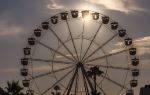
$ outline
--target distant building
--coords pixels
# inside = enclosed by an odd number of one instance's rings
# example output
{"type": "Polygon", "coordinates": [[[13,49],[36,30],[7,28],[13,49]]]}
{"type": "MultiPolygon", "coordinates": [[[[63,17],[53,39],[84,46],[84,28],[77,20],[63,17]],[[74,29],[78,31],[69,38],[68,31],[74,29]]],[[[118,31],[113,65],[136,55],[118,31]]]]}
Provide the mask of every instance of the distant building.
{"type": "Polygon", "coordinates": [[[145,87],[142,87],[140,90],[140,95],[150,95],[150,85],[145,85],[145,87]]]}

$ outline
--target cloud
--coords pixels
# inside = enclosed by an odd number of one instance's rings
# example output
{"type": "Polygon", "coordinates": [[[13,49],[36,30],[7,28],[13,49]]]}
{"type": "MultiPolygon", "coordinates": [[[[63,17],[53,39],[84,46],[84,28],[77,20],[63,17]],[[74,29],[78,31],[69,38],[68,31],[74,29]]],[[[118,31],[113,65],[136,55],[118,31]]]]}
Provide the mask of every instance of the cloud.
{"type": "MultiPolygon", "coordinates": [[[[1,68],[0,70],[0,74],[9,74],[12,73],[10,74],[15,73],[19,73],[21,68],[14,67],[10,67],[8,68],[1,68]]],[[[48,72],[52,70],[52,66],[44,65],[37,65],[33,68],[34,70],[34,72],[43,72],[47,71],[48,72]]],[[[63,64],[58,64],[57,62],[57,65],[54,65],[53,69],[56,70],[64,68],[69,66],[71,65],[63,64]]],[[[30,69],[29,67],[28,69],[30,69]]]]}
{"type": "Polygon", "coordinates": [[[50,4],[47,5],[47,8],[53,10],[57,10],[65,8],[64,7],[64,6],[57,4],[54,0],[50,0],[50,4]]]}
{"type": "Polygon", "coordinates": [[[144,9],[138,6],[137,2],[135,1],[137,0],[85,0],[85,1],[96,4],[102,5],[106,8],[109,9],[123,12],[127,13],[135,11],[143,11],[144,9]]]}
{"type": "MultiPolygon", "coordinates": [[[[140,64],[142,64],[139,66],[143,66],[139,68],[142,68],[144,71],[145,69],[149,70],[150,68],[150,36],[145,36],[147,37],[141,37],[133,40],[133,46],[137,48],[137,56],[138,56],[140,60],[140,64]]],[[[109,52],[112,53],[120,51],[123,49],[122,46],[123,45],[125,44],[122,42],[123,43],[119,42],[117,44],[116,43],[114,47],[117,47],[109,52]]]]}
{"type": "Polygon", "coordinates": [[[150,59],[145,59],[147,60],[142,60],[141,62],[144,67],[145,68],[149,68],[150,66],[150,59]]]}
{"type": "MultiPolygon", "coordinates": [[[[37,72],[49,71],[52,70],[52,64],[51,66],[43,65],[38,66],[38,64],[35,68],[34,66],[34,71],[37,72]]],[[[70,66],[65,64],[61,64],[55,63],[58,65],[54,65],[53,69],[55,70],[62,69],[64,67],[70,66]]]]}
{"type": "Polygon", "coordinates": [[[1,68],[0,73],[5,73],[3,74],[10,73],[8,74],[13,73],[19,72],[18,71],[18,69],[16,68],[1,68]]]}
{"type": "Polygon", "coordinates": [[[23,28],[21,26],[13,24],[11,21],[7,20],[1,20],[0,23],[0,36],[11,36],[16,35],[22,32],[23,30],[23,28]]]}
{"type": "Polygon", "coordinates": [[[150,54],[150,36],[145,37],[139,38],[134,41],[135,46],[138,48],[138,54],[141,55],[150,54]]]}
{"type": "Polygon", "coordinates": [[[150,36],[146,36],[148,37],[144,37],[136,39],[135,42],[136,46],[141,47],[146,46],[150,46],[150,36]]]}
{"type": "MultiPolygon", "coordinates": [[[[147,37],[141,37],[133,40],[134,45],[137,49],[138,52],[137,52],[139,56],[145,55],[146,54],[150,54],[150,36],[145,36],[147,37]]],[[[114,45],[118,47],[110,52],[116,52],[120,50],[121,50],[122,46],[124,43],[120,42],[114,45]]]]}

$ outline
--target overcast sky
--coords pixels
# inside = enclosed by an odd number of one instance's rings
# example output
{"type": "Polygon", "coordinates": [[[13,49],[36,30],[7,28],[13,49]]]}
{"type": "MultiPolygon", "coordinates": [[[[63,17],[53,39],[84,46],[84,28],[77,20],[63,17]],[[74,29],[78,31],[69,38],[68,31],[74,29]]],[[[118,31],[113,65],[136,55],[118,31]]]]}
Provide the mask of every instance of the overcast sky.
{"type": "Polygon", "coordinates": [[[0,0],[0,83],[3,87],[4,86],[7,80],[17,79],[21,80],[19,72],[20,68],[20,58],[23,56],[22,51],[27,42],[27,39],[31,34],[36,27],[38,25],[44,20],[48,18],[54,14],[59,12],[63,10],[76,9],[87,9],[99,12],[109,16],[114,19],[114,20],[119,22],[120,25],[127,29],[128,34],[132,37],[137,45],[139,51],[139,55],[141,60],[141,70],[140,83],[139,81],[140,86],[144,86],[146,84],[150,84],[150,29],[150,0],[0,0]]]}

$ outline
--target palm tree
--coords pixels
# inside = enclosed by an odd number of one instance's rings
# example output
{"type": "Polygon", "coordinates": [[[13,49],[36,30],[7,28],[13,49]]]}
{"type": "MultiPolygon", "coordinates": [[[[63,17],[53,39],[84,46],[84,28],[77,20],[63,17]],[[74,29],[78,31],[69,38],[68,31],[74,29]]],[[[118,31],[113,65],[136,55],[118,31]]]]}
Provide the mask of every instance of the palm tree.
{"type": "Polygon", "coordinates": [[[0,95],[9,95],[4,89],[0,87],[0,95]]]}
{"type": "Polygon", "coordinates": [[[57,84],[54,88],[55,92],[50,93],[53,95],[60,95],[62,93],[58,92],[60,89],[60,88],[57,84]]]}
{"type": "Polygon", "coordinates": [[[97,92],[96,87],[97,83],[96,85],[96,76],[101,76],[99,75],[103,74],[103,71],[99,70],[99,67],[97,66],[93,66],[95,67],[91,67],[89,71],[87,71],[87,75],[93,79],[94,81],[94,91],[92,91],[92,95],[101,95],[99,94],[101,93],[97,92]]]}
{"type": "Polygon", "coordinates": [[[20,92],[24,89],[19,85],[19,81],[15,81],[13,80],[12,82],[8,81],[7,83],[7,87],[5,87],[6,91],[8,94],[9,95],[24,95],[24,93],[20,92]]]}

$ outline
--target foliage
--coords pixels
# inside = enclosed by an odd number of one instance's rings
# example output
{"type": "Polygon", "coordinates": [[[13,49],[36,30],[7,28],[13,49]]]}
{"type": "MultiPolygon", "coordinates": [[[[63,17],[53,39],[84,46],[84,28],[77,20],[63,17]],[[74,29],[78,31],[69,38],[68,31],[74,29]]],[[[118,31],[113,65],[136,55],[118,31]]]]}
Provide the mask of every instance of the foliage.
{"type": "Polygon", "coordinates": [[[12,82],[8,81],[7,84],[7,85],[4,89],[0,87],[0,95],[24,95],[24,93],[20,92],[24,89],[19,85],[19,81],[15,81],[13,80],[12,82]]]}

